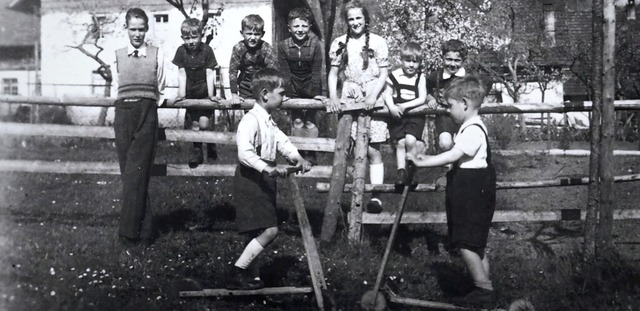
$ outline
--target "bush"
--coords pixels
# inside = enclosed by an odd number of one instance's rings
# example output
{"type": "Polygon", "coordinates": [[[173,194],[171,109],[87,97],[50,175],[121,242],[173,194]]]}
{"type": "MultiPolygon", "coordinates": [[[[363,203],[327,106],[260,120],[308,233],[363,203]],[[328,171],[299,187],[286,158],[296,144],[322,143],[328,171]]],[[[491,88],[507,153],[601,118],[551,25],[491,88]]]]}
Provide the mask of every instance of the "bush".
{"type": "Polygon", "coordinates": [[[489,133],[490,137],[493,137],[501,149],[507,149],[512,143],[517,141],[519,135],[516,126],[518,123],[516,116],[508,114],[500,115],[499,113],[494,115],[486,116],[484,121],[489,133]]]}

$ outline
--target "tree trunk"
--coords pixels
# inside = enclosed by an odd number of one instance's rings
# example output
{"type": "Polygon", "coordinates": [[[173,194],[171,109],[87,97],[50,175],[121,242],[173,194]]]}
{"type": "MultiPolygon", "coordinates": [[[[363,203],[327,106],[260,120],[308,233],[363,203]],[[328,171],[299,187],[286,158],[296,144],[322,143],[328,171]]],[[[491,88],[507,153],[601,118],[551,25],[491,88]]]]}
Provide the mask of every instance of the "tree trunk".
{"type": "Polygon", "coordinates": [[[362,216],[364,191],[366,182],[367,156],[370,124],[371,118],[370,114],[361,113],[358,118],[358,128],[354,153],[354,179],[353,184],[351,208],[349,212],[349,239],[351,242],[358,243],[362,241],[362,216]]]}
{"type": "MultiPolygon", "coordinates": [[[[98,120],[97,122],[99,126],[104,126],[106,122],[106,118],[108,107],[102,107],[99,114],[98,120]]],[[[104,93],[104,97],[107,98],[111,96],[111,89],[112,81],[108,80],[107,79],[105,86],[104,93]]]]}
{"type": "Polygon", "coordinates": [[[602,100],[602,112],[600,168],[601,183],[600,194],[600,222],[597,231],[596,253],[598,257],[611,253],[613,246],[612,239],[613,217],[613,172],[614,168],[613,149],[613,141],[615,134],[615,112],[614,108],[615,90],[615,24],[616,20],[615,13],[615,0],[605,0],[603,8],[604,25],[603,26],[603,63],[602,100]]]}
{"type": "Polygon", "coordinates": [[[602,41],[603,5],[602,0],[593,0],[592,7],[592,81],[591,85],[592,101],[592,107],[590,123],[590,149],[589,174],[588,199],[585,227],[584,255],[586,260],[590,260],[594,258],[596,254],[596,228],[598,221],[598,211],[600,204],[600,169],[599,165],[600,161],[600,130],[602,115],[602,64],[603,39],[602,41]]]}
{"type": "Polygon", "coordinates": [[[331,187],[327,198],[327,202],[324,211],[321,233],[321,240],[325,242],[331,241],[336,231],[338,216],[341,216],[341,198],[345,182],[346,169],[347,165],[347,158],[351,141],[350,135],[353,118],[351,114],[343,114],[338,124],[334,155],[332,172],[330,180],[331,182],[331,187]]]}

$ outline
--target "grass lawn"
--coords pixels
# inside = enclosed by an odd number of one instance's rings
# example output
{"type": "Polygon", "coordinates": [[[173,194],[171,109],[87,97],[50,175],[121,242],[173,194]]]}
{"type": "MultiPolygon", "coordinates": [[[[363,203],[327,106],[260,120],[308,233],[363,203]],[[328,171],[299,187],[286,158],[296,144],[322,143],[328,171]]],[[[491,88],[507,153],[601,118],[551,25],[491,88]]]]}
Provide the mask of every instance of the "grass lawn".
{"type": "MultiPolygon", "coordinates": [[[[185,277],[197,279],[207,288],[224,287],[225,273],[242,250],[241,240],[234,230],[234,210],[231,204],[231,179],[211,177],[153,177],[150,188],[152,203],[161,234],[156,243],[149,249],[137,248],[127,251],[114,243],[120,207],[120,176],[2,173],[0,180],[0,283],[0,310],[306,310],[314,307],[311,295],[285,296],[278,300],[261,297],[228,299],[182,299],[177,296],[185,277]]],[[[617,221],[614,230],[617,254],[603,263],[585,264],[578,259],[583,226],[579,222],[494,224],[490,234],[490,254],[493,280],[503,307],[518,298],[527,298],[540,310],[640,310],[640,221],[617,221]]],[[[468,289],[469,280],[459,257],[446,249],[446,227],[439,225],[401,226],[398,243],[390,259],[387,275],[394,277],[403,296],[443,301],[468,289]]],[[[342,225],[333,244],[321,249],[321,258],[329,289],[339,310],[357,310],[362,293],[372,288],[390,227],[372,226],[365,228],[366,240],[363,245],[349,245],[342,225]]],[[[301,237],[293,215],[289,193],[283,181],[279,198],[279,212],[282,220],[281,233],[260,259],[262,275],[268,286],[308,286],[310,282],[301,237]]],[[[5,138],[0,141],[0,158],[72,161],[116,161],[115,149],[110,141],[52,138],[5,138]]],[[[534,180],[587,174],[588,158],[518,157],[496,159],[500,180],[534,180]]],[[[587,187],[573,187],[498,191],[498,209],[529,210],[550,210],[562,208],[585,208],[587,187]]],[[[301,179],[300,183],[315,235],[319,234],[325,195],[314,192],[316,180],[301,179]]],[[[188,144],[161,142],[155,163],[186,163],[188,144]]],[[[443,193],[410,195],[407,210],[443,210],[443,193]]],[[[616,208],[637,208],[640,197],[635,182],[615,186],[616,208]]],[[[640,171],[640,160],[618,157],[616,175],[640,171]]],[[[218,163],[235,163],[235,148],[219,146],[221,157],[218,163]]],[[[432,182],[442,170],[420,170],[418,180],[432,182]]],[[[390,211],[400,196],[390,194],[382,197],[390,211]]],[[[395,164],[386,164],[387,180],[394,178],[395,164]]],[[[330,165],[330,156],[321,155],[319,164],[330,165]]],[[[523,144],[517,148],[534,148],[534,144],[523,144]]],[[[346,194],[343,201],[346,210],[350,198],[346,194]]],[[[386,163],[393,163],[392,155],[386,155],[386,163]]]]}

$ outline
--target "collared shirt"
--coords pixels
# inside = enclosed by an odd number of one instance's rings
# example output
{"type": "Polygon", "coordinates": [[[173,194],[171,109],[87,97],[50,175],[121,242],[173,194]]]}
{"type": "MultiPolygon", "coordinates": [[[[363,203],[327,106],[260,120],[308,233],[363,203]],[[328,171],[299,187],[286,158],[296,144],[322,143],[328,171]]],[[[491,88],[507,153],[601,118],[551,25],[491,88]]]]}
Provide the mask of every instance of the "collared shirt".
{"type": "Polygon", "coordinates": [[[269,164],[265,161],[272,162],[276,160],[276,153],[280,152],[285,158],[290,159],[299,155],[297,148],[291,142],[287,136],[279,129],[269,113],[257,103],[242,119],[239,123],[236,136],[239,161],[244,165],[255,169],[261,173],[269,164]]]}
{"type": "Polygon", "coordinates": [[[310,33],[306,41],[299,45],[295,43],[292,37],[287,38],[278,44],[278,52],[280,71],[284,76],[287,81],[292,81],[289,84],[288,95],[292,97],[293,84],[300,80],[304,81],[310,78],[311,82],[310,90],[305,90],[307,94],[311,96],[321,95],[322,85],[321,86],[323,55],[324,51],[322,42],[315,35],[310,33]]]}
{"type": "Polygon", "coordinates": [[[459,167],[468,169],[485,168],[488,166],[487,161],[487,139],[483,130],[488,131],[479,116],[474,116],[462,124],[458,132],[454,138],[454,144],[453,149],[458,149],[462,151],[464,155],[459,161],[459,167]],[[483,128],[480,128],[473,124],[477,124],[483,128]]]}
{"type": "MultiPolygon", "coordinates": [[[[158,89],[160,96],[159,95],[158,106],[159,106],[163,103],[164,99],[163,93],[166,83],[166,73],[164,69],[164,54],[162,48],[158,46],[157,59],[157,65],[158,63],[157,73],[158,89]]],[[[130,57],[134,57],[134,51],[138,50],[138,57],[147,57],[147,48],[144,44],[139,48],[135,48],[129,43],[127,46],[127,54],[130,57]]],[[[117,66],[115,58],[111,63],[112,73],[112,90],[118,90],[117,70],[117,66]]]]}
{"type": "Polygon", "coordinates": [[[249,72],[251,76],[257,71],[264,68],[270,68],[277,69],[277,60],[270,44],[264,41],[260,40],[256,49],[248,49],[244,41],[240,41],[233,47],[229,67],[230,91],[234,94],[238,94],[238,89],[239,79],[244,73],[249,72]]]}
{"type": "MultiPolygon", "coordinates": [[[[460,67],[454,74],[454,76],[459,77],[463,77],[466,75],[466,71],[464,67],[460,67]]],[[[449,71],[443,70],[442,79],[445,80],[449,79],[452,75],[448,72],[449,71]]]]}

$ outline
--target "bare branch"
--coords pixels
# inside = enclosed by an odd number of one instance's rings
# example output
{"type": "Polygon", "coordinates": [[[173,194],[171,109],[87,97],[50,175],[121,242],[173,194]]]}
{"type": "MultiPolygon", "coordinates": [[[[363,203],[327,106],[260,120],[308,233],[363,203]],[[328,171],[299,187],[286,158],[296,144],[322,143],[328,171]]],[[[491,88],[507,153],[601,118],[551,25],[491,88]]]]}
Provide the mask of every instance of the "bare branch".
{"type": "Polygon", "coordinates": [[[184,4],[183,0],[166,0],[167,2],[176,8],[182,13],[185,18],[190,18],[189,14],[185,11],[184,4]]]}

